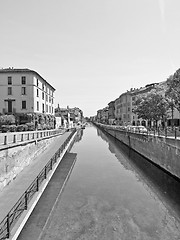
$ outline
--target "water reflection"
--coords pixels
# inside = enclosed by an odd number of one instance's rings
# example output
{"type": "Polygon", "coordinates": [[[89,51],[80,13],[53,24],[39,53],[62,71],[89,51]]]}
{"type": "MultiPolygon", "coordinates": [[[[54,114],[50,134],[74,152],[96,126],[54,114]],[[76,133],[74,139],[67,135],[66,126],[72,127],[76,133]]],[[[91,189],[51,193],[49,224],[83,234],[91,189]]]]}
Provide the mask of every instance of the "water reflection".
{"type": "Polygon", "coordinates": [[[77,133],[75,139],[76,142],[80,142],[82,140],[83,134],[83,129],[79,129],[78,131],[77,129],[77,133]]]}
{"type": "Polygon", "coordinates": [[[180,221],[180,181],[179,181],[166,173],[150,162],[139,154],[128,147],[105,132],[100,131],[102,130],[97,129],[97,135],[101,137],[105,141],[109,144],[109,150],[116,156],[119,161],[124,167],[126,169],[135,172],[136,178],[149,188],[155,194],[154,197],[158,197],[161,201],[171,213],[175,217],[180,221]],[[122,153],[124,157],[122,159],[122,153]]]}

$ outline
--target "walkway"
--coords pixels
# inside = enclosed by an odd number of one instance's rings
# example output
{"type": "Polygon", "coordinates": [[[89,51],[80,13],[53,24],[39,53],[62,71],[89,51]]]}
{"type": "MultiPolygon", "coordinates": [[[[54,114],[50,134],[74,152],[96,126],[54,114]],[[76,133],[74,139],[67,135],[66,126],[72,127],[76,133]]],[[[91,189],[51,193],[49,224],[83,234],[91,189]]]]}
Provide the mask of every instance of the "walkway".
{"type": "Polygon", "coordinates": [[[37,157],[34,161],[21,172],[14,181],[4,188],[4,189],[0,194],[0,222],[3,220],[11,209],[16,203],[37,176],[39,173],[44,167],[50,159],[60,147],[71,133],[72,132],[65,132],[64,134],[57,137],[54,140],[41,155],[37,157]]]}

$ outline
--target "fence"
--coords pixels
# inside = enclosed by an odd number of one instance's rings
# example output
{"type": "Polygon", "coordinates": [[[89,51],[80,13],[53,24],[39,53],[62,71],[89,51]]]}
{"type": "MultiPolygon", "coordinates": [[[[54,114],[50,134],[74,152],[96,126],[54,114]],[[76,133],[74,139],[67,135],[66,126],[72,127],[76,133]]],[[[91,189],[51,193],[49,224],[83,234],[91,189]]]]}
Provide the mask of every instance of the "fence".
{"type": "Polygon", "coordinates": [[[47,130],[27,132],[23,132],[7,133],[1,133],[0,136],[0,146],[7,146],[9,144],[14,144],[21,143],[27,141],[36,140],[49,137],[54,135],[62,133],[62,132],[66,130],[57,129],[53,129],[55,130],[47,130]]]}
{"type": "Polygon", "coordinates": [[[28,207],[28,205],[35,193],[39,191],[39,188],[44,180],[46,179],[47,175],[52,169],[53,165],[54,165],[69,142],[76,130],[74,128],[71,133],[65,141],[58,150],[52,157],[41,171],[39,174],[30,185],[17,202],[2,221],[0,224],[0,240],[6,239],[10,237],[10,234],[11,230],[21,215],[28,207]]]}
{"type": "Polygon", "coordinates": [[[171,127],[161,128],[148,128],[146,132],[141,132],[129,129],[125,126],[112,125],[108,125],[99,123],[94,123],[97,124],[99,126],[105,126],[109,128],[118,130],[122,131],[135,133],[142,134],[150,135],[159,136],[167,138],[171,138],[175,139],[180,138],[180,129],[176,127],[172,128],[171,127]]]}

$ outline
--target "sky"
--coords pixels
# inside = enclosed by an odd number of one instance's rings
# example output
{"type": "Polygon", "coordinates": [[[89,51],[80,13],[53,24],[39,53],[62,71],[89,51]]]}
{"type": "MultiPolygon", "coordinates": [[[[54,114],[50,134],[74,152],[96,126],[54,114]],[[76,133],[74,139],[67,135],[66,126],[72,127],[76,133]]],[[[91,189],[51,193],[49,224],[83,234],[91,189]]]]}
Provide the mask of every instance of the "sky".
{"type": "Polygon", "coordinates": [[[28,68],[36,71],[56,89],[55,94],[55,108],[58,103],[60,107],[79,107],[83,112],[85,117],[96,115],[98,109],[106,107],[110,101],[114,100],[131,88],[139,88],[151,83],[164,81],[180,67],[180,0],[29,0],[0,0],[0,68],[14,67],[15,68],[28,68]]]}

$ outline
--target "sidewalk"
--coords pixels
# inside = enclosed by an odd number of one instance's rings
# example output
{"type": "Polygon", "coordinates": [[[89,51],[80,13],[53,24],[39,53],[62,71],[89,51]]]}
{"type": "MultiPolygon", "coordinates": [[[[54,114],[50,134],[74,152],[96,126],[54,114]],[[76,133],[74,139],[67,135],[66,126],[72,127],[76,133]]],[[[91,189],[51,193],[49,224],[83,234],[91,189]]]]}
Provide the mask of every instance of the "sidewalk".
{"type": "Polygon", "coordinates": [[[16,203],[26,190],[33,181],[55,153],[71,133],[72,132],[65,132],[64,134],[57,137],[56,138],[47,148],[43,153],[39,156],[28,166],[18,175],[16,179],[3,189],[3,190],[0,194],[0,222],[3,220],[11,209],[16,203]]]}

